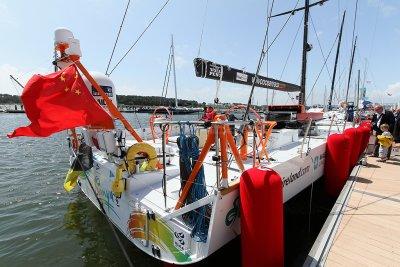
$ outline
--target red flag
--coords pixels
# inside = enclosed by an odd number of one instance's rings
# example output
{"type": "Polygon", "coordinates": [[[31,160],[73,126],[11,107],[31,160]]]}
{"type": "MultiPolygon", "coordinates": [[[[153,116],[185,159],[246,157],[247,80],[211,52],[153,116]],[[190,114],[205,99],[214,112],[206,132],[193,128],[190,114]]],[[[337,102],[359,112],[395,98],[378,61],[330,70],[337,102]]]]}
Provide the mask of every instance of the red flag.
{"type": "Polygon", "coordinates": [[[71,65],[65,69],[45,76],[39,75],[35,75],[30,79],[25,87],[21,97],[27,116],[32,123],[28,126],[16,128],[13,133],[6,135],[10,138],[19,136],[46,137],[54,133],[71,128],[82,126],[89,126],[107,129],[114,128],[113,121],[109,114],[100,106],[90,93],[80,75],[75,65],[71,65]]]}

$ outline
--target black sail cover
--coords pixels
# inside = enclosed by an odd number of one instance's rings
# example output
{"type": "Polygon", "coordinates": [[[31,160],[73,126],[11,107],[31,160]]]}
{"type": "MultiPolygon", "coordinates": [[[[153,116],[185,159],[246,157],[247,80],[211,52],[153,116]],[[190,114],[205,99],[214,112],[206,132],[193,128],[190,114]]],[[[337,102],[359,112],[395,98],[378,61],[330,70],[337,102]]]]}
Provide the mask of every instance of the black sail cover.
{"type": "MultiPolygon", "coordinates": [[[[217,80],[222,80],[220,81],[235,83],[252,86],[256,75],[252,73],[245,72],[245,71],[229,67],[229,66],[216,63],[199,58],[195,58],[194,63],[196,76],[199,77],[217,80]],[[221,75],[221,68],[222,70],[222,78],[221,75]]],[[[300,91],[301,87],[297,85],[262,76],[257,74],[257,78],[255,84],[256,87],[267,88],[280,91],[289,92],[296,92],[300,91]]]]}

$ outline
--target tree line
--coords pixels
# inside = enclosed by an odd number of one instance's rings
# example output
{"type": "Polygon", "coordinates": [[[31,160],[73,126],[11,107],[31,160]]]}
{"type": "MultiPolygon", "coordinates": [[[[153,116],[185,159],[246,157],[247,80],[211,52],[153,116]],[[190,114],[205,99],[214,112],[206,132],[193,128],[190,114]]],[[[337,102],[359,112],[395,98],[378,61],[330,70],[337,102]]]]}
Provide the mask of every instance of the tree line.
{"type": "MultiPolygon", "coordinates": [[[[158,96],[149,96],[127,95],[117,95],[117,99],[118,105],[137,106],[161,106],[159,105],[168,106],[175,106],[175,98],[165,98],[158,96]]],[[[0,94],[0,104],[21,104],[20,96],[7,94],[0,94]]],[[[178,105],[185,107],[198,107],[202,105],[196,101],[192,100],[188,100],[178,99],[178,105]]]]}
{"type": "MultiPolygon", "coordinates": [[[[127,95],[117,95],[117,99],[118,105],[137,106],[174,106],[175,104],[175,99],[173,98],[166,98],[158,96],[149,96],[127,95]]],[[[197,102],[197,101],[192,100],[188,100],[178,99],[178,106],[187,107],[198,107],[202,105],[197,102]]]]}
{"type": "Polygon", "coordinates": [[[20,96],[14,95],[4,94],[0,94],[0,104],[19,104],[21,103],[20,98],[20,96]]]}

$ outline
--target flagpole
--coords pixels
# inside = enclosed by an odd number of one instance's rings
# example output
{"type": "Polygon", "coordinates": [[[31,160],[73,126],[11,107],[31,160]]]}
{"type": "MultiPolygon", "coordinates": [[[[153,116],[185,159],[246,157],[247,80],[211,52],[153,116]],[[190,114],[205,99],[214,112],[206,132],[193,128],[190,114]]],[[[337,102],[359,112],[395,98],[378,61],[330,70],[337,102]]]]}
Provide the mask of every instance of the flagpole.
{"type": "Polygon", "coordinates": [[[95,80],[89,73],[79,60],[78,60],[74,62],[74,63],[89,81],[95,89],[98,92],[105,102],[112,116],[120,120],[124,126],[132,135],[138,142],[143,142],[142,138],[140,137],[134,129],[125,118],[122,114],[117,108],[114,104],[104,92],[99,85],[95,80]]]}

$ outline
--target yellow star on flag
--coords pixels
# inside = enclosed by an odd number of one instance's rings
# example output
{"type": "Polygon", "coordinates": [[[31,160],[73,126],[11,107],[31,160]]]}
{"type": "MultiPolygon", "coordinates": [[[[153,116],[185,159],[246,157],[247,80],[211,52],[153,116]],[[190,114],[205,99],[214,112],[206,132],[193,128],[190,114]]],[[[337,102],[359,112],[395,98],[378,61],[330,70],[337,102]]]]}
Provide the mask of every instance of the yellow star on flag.
{"type": "Polygon", "coordinates": [[[66,78],[63,76],[64,74],[65,73],[61,74],[60,79],[60,80],[65,82],[66,78]]]}
{"type": "Polygon", "coordinates": [[[65,90],[66,93],[67,91],[68,93],[69,89],[67,86],[64,90],[65,90]]]}
{"type": "Polygon", "coordinates": [[[77,79],[78,77],[78,71],[77,73],[76,71],[75,76],[74,78],[77,79]]]}
{"type": "Polygon", "coordinates": [[[78,95],[82,94],[80,93],[82,92],[78,89],[74,91],[76,92],[75,93],[78,95]]]}

